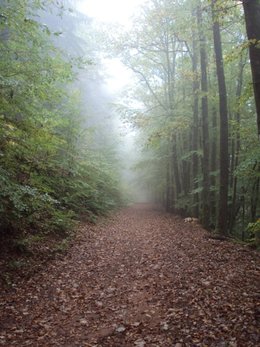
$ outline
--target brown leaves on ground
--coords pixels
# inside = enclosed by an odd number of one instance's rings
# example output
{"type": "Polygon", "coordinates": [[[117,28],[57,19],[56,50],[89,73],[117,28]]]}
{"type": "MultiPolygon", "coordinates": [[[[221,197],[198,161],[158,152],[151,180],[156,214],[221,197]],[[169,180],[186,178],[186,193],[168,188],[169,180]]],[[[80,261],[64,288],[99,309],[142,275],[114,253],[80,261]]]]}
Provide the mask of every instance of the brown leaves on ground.
{"type": "Polygon", "coordinates": [[[192,346],[241,347],[260,346],[259,331],[257,325],[259,321],[259,255],[231,242],[208,239],[207,234],[197,223],[186,223],[180,218],[140,205],[120,212],[112,218],[96,226],[82,228],[67,255],[48,264],[45,270],[1,293],[0,309],[1,311],[0,346],[33,346],[46,347],[50,346],[85,347],[177,347],[192,346]]]}

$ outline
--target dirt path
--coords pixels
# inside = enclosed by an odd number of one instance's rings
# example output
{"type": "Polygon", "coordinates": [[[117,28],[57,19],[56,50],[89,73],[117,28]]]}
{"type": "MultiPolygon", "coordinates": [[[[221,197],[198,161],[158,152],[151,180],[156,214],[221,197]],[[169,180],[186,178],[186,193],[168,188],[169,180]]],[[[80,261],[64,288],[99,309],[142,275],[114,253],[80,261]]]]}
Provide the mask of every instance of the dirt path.
{"type": "Polygon", "coordinates": [[[20,346],[47,347],[51,346],[84,347],[155,347],[194,346],[239,347],[260,346],[260,341],[257,326],[259,322],[259,279],[260,261],[258,255],[242,246],[235,245],[231,243],[207,239],[206,234],[200,227],[146,206],[139,206],[122,211],[104,223],[92,227],[86,226],[79,234],[75,243],[63,259],[53,261],[44,271],[16,286],[11,290],[1,293],[0,302],[0,346],[20,346]]]}

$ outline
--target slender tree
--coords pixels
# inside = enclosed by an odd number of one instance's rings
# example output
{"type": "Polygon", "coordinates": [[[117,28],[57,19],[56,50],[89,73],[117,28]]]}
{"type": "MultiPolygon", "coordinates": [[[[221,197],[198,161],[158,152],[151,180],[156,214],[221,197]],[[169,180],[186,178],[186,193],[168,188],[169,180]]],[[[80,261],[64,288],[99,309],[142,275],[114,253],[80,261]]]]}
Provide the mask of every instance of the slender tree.
{"type": "Polygon", "coordinates": [[[199,3],[197,10],[197,16],[199,32],[200,48],[200,56],[201,78],[201,89],[202,95],[201,99],[202,121],[202,136],[203,158],[203,184],[202,201],[203,211],[202,213],[203,225],[205,228],[209,228],[210,220],[209,191],[210,187],[209,170],[209,140],[208,117],[208,85],[207,68],[207,64],[206,43],[205,36],[202,29],[203,24],[202,15],[201,4],[199,3]]]}
{"type": "MultiPolygon", "coordinates": [[[[198,153],[199,126],[199,98],[198,96],[200,84],[199,84],[198,61],[198,51],[197,36],[194,28],[193,27],[192,36],[192,63],[193,83],[192,87],[193,93],[193,120],[192,129],[193,127],[192,136],[192,149],[193,153],[192,160],[192,168],[193,188],[195,192],[198,188],[198,184],[197,179],[199,170],[198,153]]],[[[193,213],[195,217],[199,217],[199,196],[198,192],[194,193],[194,198],[193,202],[194,206],[193,213]]],[[[196,12],[197,11],[193,10],[193,15],[196,21],[196,12]]]]}
{"type": "MultiPolygon", "coordinates": [[[[241,116],[239,108],[237,106],[237,109],[235,113],[236,129],[235,133],[235,137],[233,140],[234,151],[233,166],[231,174],[233,176],[232,193],[232,203],[230,213],[230,224],[229,229],[231,233],[234,225],[238,205],[237,200],[237,190],[238,180],[237,176],[234,175],[234,171],[238,166],[239,162],[240,148],[240,124],[241,116]]],[[[237,81],[236,92],[236,100],[238,105],[239,99],[241,97],[243,81],[243,73],[245,65],[245,62],[243,61],[243,57],[241,54],[239,65],[239,69],[237,81]]]]}
{"type": "Polygon", "coordinates": [[[218,82],[219,98],[220,129],[220,176],[219,199],[219,207],[217,225],[217,229],[218,233],[225,235],[227,234],[228,218],[228,183],[229,175],[228,170],[229,166],[228,149],[228,118],[227,99],[226,84],[224,70],[221,36],[220,32],[220,28],[216,5],[217,5],[217,0],[211,0],[212,9],[213,31],[214,47],[218,82]]]}

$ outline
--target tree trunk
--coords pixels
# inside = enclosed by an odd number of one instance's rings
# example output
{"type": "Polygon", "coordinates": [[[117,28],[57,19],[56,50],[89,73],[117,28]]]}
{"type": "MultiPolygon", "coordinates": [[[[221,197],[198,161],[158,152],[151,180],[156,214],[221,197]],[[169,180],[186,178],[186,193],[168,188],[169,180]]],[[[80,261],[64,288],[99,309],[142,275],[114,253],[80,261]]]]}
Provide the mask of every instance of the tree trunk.
{"type": "Polygon", "coordinates": [[[175,189],[176,195],[175,193],[176,199],[177,202],[178,200],[178,198],[181,193],[182,189],[181,186],[181,182],[179,168],[178,160],[177,147],[177,135],[175,135],[173,136],[172,147],[172,158],[173,170],[175,185],[175,189]]]}
{"type": "MultiPolygon", "coordinates": [[[[239,163],[240,147],[240,112],[238,109],[235,115],[236,125],[236,136],[234,140],[234,148],[235,152],[234,153],[234,167],[232,168],[231,175],[233,175],[234,171],[237,167],[239,163]]],[[[233,181],[232,188],[233,192],[232,197],[232,202],[230,214],[230,224],[229,229],[230,233],[232,232],[235,222],[236,213],[237,209],[237,185],[238,181],[237,177],[233,177],[233,181]]],[[[243,82],[243,74],[245,63],[243,62],[243,58],[242,56],[240,57],[239,70],[236,92],[236,97],[237,103],[239,102],[239,98],[241,97],[243,82]]]]}
{"type": "Polygon", "coordinates": [[[212,138],[211,151],[211,172],[215,174],[211,174],[210,182],[212,189],[210,193],[211,201],[210,199],[211,215],[213,225],[215,225],[216,215],[216,185],[216,180],[217,182],[216,176],[216,172],[218,168],[217,163],[217,111],[215,107],[214,107],[212,111],[212,133],[211,140],[212,138]]]}
{"type": "MultiPolygon", "coordinates": [[[[259,193],[260,179],[258,178],[257,178],[254,183],[252,188],[251,201],[251,222],[255,222],[256,220],[256,216],[259,199],[259,193]]],[[[260,164],[258,167],[258,171],[260,171],[260,164]]]]}
{"type": "Polygon", "coordinates": [[[260,0],[243,0],[243,5],[244,9],[246,26],[247,34],[249,42],[249,51],[251,66],[254,92],[256,105],[257,117],[258,134],[260,137],[260,0]]]}
{"type": "Polygon", "coordinates": [[[209,140],[208,117],[208,88],[207,65],[206,40],[202,30],[202,14],[201,7],[199,4],[197,11],[197,17],[199,30],[200,50],[201,79],[201,86],[202,96],[201,100],[202,104],[202,136],[203,158],[203,162],[202,166],[203,170],[203,181],[202,204],[202,217],[203,226],[208,230],[210,223],[210,216],[209,193],[210,188],[209,169],[209,140]]]}
{"type": "Polygon", "coordinates": [[[228,177],[229,179],[228,166],[229,159],[228,156],[228,122],[227,99],[226,87],[224,70],[222,48],[221,37],[220,32],[220,28],[215,9],[215,7],[217,0],[212,0],[211,4],[212,4],[213,32],[216,65],[218,82],[219,98],[220,127],[220,180],[219,203],[219,207],[217,225],[217,231],[221,234],[226,235],[228,231],[228,177]]]}
{"type": "MultiPolygon", "coordinates": [[[[199,127],[199,99],[198,95],[199,89],[198,64],[198,48],[196,42],[196,36],[193,30],[192,45],[193,52],[192,59],[193,85],[193,108],[192,143],[192,149],[193,153],[192,160],[192,166],[193,170],[192,174],[193,182],[193,190],[196,190],[198,187],[198,183],[197,181],[199,164],[198,159],[198,148],[199,130],[198,125],[199,127]]],[[[193,199],[194,208],[193,209],[193,215],[198,218],[199,214],[199,194],[195,192],[193,199]]]]}
{"type": "Polygon", "coordinates": [[[170,177],[170,159],[169,157],[167,161],[166,174],[166,191],[165,208],[168,213],[170,211],[171,201],[171,197],[170,186],[171,182],[170,177]]]}

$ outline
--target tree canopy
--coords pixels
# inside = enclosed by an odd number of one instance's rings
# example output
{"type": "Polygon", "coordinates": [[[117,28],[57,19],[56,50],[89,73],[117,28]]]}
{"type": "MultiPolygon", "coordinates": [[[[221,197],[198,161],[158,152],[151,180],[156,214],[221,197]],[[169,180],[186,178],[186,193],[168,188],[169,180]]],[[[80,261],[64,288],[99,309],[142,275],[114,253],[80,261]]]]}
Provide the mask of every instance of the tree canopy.
{"type": "MultiPolygon", "coordinates": [[[[80,93],[74,82],[78,69],[91,69],[90,59],[71,58],[53,43],[53,37],[62,34],[53,31],[38,19],[38,11],[47,11],[50,5],[45,1],[1,1],[0,43],[1,47],[0,69],[1,73],[0,89],[1,107],[0,120],[1,124],[0,137],[0,208],[1,230],[5,232],[31,230],[49,232],[69,229],[73,221],[83,213],[91,218],[120,204],[121,199],[119,191],[117,168],[111,162],[111,153],[108,161],[107,148],[97,148],[91,141],[93,130],[86,126],[86,117],[92,118],[93,114],[85,115],[81,105],[82,103],[80,93]]],[[[69,12],[54,4],[60,10],[64,11],[63,16],[70,16],[69,12]]]]}
{"type": "MultiPolygon", "coordinates": [[[[108,37],[109,47],[113,47],[115,54],[119,54],[127,66],[136,74],[138,81],[132,89],[133,100],[138,99],[140,109],[133,110],[132,105],[135,101],[125,101],[121,111],[139,132],[143,145],[143,160],[136,166],[141,171],[140,180],[144,186],[148,186],[155,200],[163,204],[167,210],[187,216],[199,217],[205,227],[225,235],[232,234],[243,237],[247,223],[256,221],[259,210],[259,144],[257,136],[255,99],[257,105],[258,101],[255,81],[252,85],[248,47],[255,52],[255,56],[250,55],[251,64],[256,64],[253,59],[259,54],[257,25],[249,21],[249,16],[257,17],[256,12],[249,14],[249,8],[258,7],[257,2],[244,2],[245,14],[241,3],[230,1],[184,1],[152,0],[145,4],[141,13],[136,19],[130,31],[108,37]],[[246,35],[246,24],[251,27],[248,41],[246,35]]],[[[256,70],[260,72],[259,65],[256,70]]]]}

